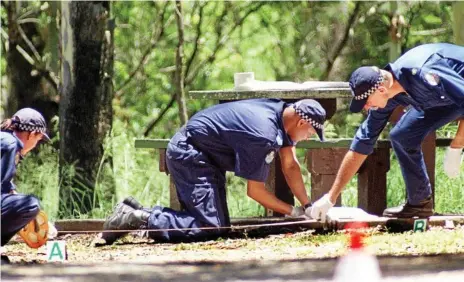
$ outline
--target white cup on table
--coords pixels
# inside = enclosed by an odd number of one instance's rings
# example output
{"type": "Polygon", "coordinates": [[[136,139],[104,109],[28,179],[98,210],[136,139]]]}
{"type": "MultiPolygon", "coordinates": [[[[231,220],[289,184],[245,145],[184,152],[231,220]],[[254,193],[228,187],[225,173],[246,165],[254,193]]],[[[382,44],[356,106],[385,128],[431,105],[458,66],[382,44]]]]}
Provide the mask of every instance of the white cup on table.
{"type": "Polygon", "coordinates": [[[241,87],[242,86],[249,85],[253,82],[255,81],[254,74],[254,72],[244,72],[240,73],[235,73],[234,76],[234,86],[236,89],[241,87]]]}

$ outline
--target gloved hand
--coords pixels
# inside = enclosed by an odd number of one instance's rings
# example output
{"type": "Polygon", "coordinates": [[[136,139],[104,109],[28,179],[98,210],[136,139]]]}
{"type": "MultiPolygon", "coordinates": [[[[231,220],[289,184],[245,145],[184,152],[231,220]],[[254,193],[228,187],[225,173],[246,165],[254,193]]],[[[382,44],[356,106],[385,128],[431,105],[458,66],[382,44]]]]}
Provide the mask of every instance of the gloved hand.
{"type": "Polygon", "coordinates": [[[332,208],[335,204],[330,201],[328,193],[327,195],[326,193],[325,195],[313,204],[311,210],[311,217],[314,219],[319,220],[319,218],[322,223],[326,223],[327,213],[331,207],[332,208]]]}
{"type": "Polygon", "coordinates": [[[445,174],[446,173],[450,178],[455,178],[459,176],[460,167],[462,162],[463,157],[462,156],[462,149],[460,148],[454,148],[448,147],[446,153],[445,152],[444,163],[443,162],[445,174]]]}
{"type": "Polygon", "coordinates": [[[305,214],[305,213],[302,207],[293,207],[291,212],[290,217],[299,217],[305,214]]]}
{"type": "Polygon", "coordinates": [[[311,213],[312,211],[312,206],[311,205],[307,206],[304,210],[304,213],[307,218],[312,219],[311,213]]]}

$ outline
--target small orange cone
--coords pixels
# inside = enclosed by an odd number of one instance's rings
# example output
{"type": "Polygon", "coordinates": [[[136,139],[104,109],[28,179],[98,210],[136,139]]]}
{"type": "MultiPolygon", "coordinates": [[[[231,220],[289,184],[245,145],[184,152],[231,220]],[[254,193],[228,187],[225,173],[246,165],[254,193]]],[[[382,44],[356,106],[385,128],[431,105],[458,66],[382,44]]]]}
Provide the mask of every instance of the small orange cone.
{"type": "Polygon", "coordinates": [[[338,260],[335,270],[334,281],[341,282],[359,282],[364,281],[375,282],[381,280],[381,273],[378,261],[376,257],[367,251],[364,247],[364,242],[363,240],[366,235],[359,229],[368,226],[365,224],[357,222],[346,226],[346,229],[349,229],[350,243],[348,252],[338,260]]]}

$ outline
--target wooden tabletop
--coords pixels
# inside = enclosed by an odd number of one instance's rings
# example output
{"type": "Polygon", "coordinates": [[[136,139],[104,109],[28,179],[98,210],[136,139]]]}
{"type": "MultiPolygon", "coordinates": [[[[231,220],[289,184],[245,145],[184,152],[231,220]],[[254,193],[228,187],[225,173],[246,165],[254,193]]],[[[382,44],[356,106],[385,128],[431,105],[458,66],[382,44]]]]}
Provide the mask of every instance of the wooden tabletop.
{"type": "Polygon", "coordinates": [[[194,91],[189,91],[189,99],[203,99],[226,100],[236,100],[256,98],[268,98],[291,99],[303,99],[305,98],[320,99],[352,98],[349,86],[347,82],[311,81],[299,84],[294,88],[287,87],[284,89],[263,89],[241,90],[232,89],[220,90],[194,91]]]}

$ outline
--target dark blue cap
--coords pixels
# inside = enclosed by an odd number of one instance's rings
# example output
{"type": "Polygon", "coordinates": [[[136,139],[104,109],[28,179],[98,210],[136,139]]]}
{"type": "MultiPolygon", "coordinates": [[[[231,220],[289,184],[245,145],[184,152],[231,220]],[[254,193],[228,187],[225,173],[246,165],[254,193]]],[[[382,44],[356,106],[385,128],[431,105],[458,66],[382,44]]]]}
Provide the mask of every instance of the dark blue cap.
{"type": "Polygon", "coordinates": [[[383,81],[383,77],[379,69],[375,67],[369,66],[365,66],[359,68],[353,72],[350,78],[349,83],[353,97],[350,106],[350,111],[356,113],[361,111],[364,107],[367,101],[368,97],[376,91],[383,81]]]}
{"type": "Polygon", "coordinates": [[[13,123],[15,124],[16,128],[22,131],[27,131],[31,132],[35,131],[43,134],[43,138],[47,141],[50,139],[46,132],[47,128],[46,122],[43,116],[37,111],[31,108],[23,108],[15,113],[11,118],[13,123]]]}
{"type": "Polygon", "coordinates": [[[320,104],[320,103],[314,100],[310,99],[305,99],[296,102],[292,105],[298,115],[303,119],[313,126],[318,136],[321,141],[325,141],[324,134],[324,124],[326,116],[326,112],[324,108],[320,104]]]}

